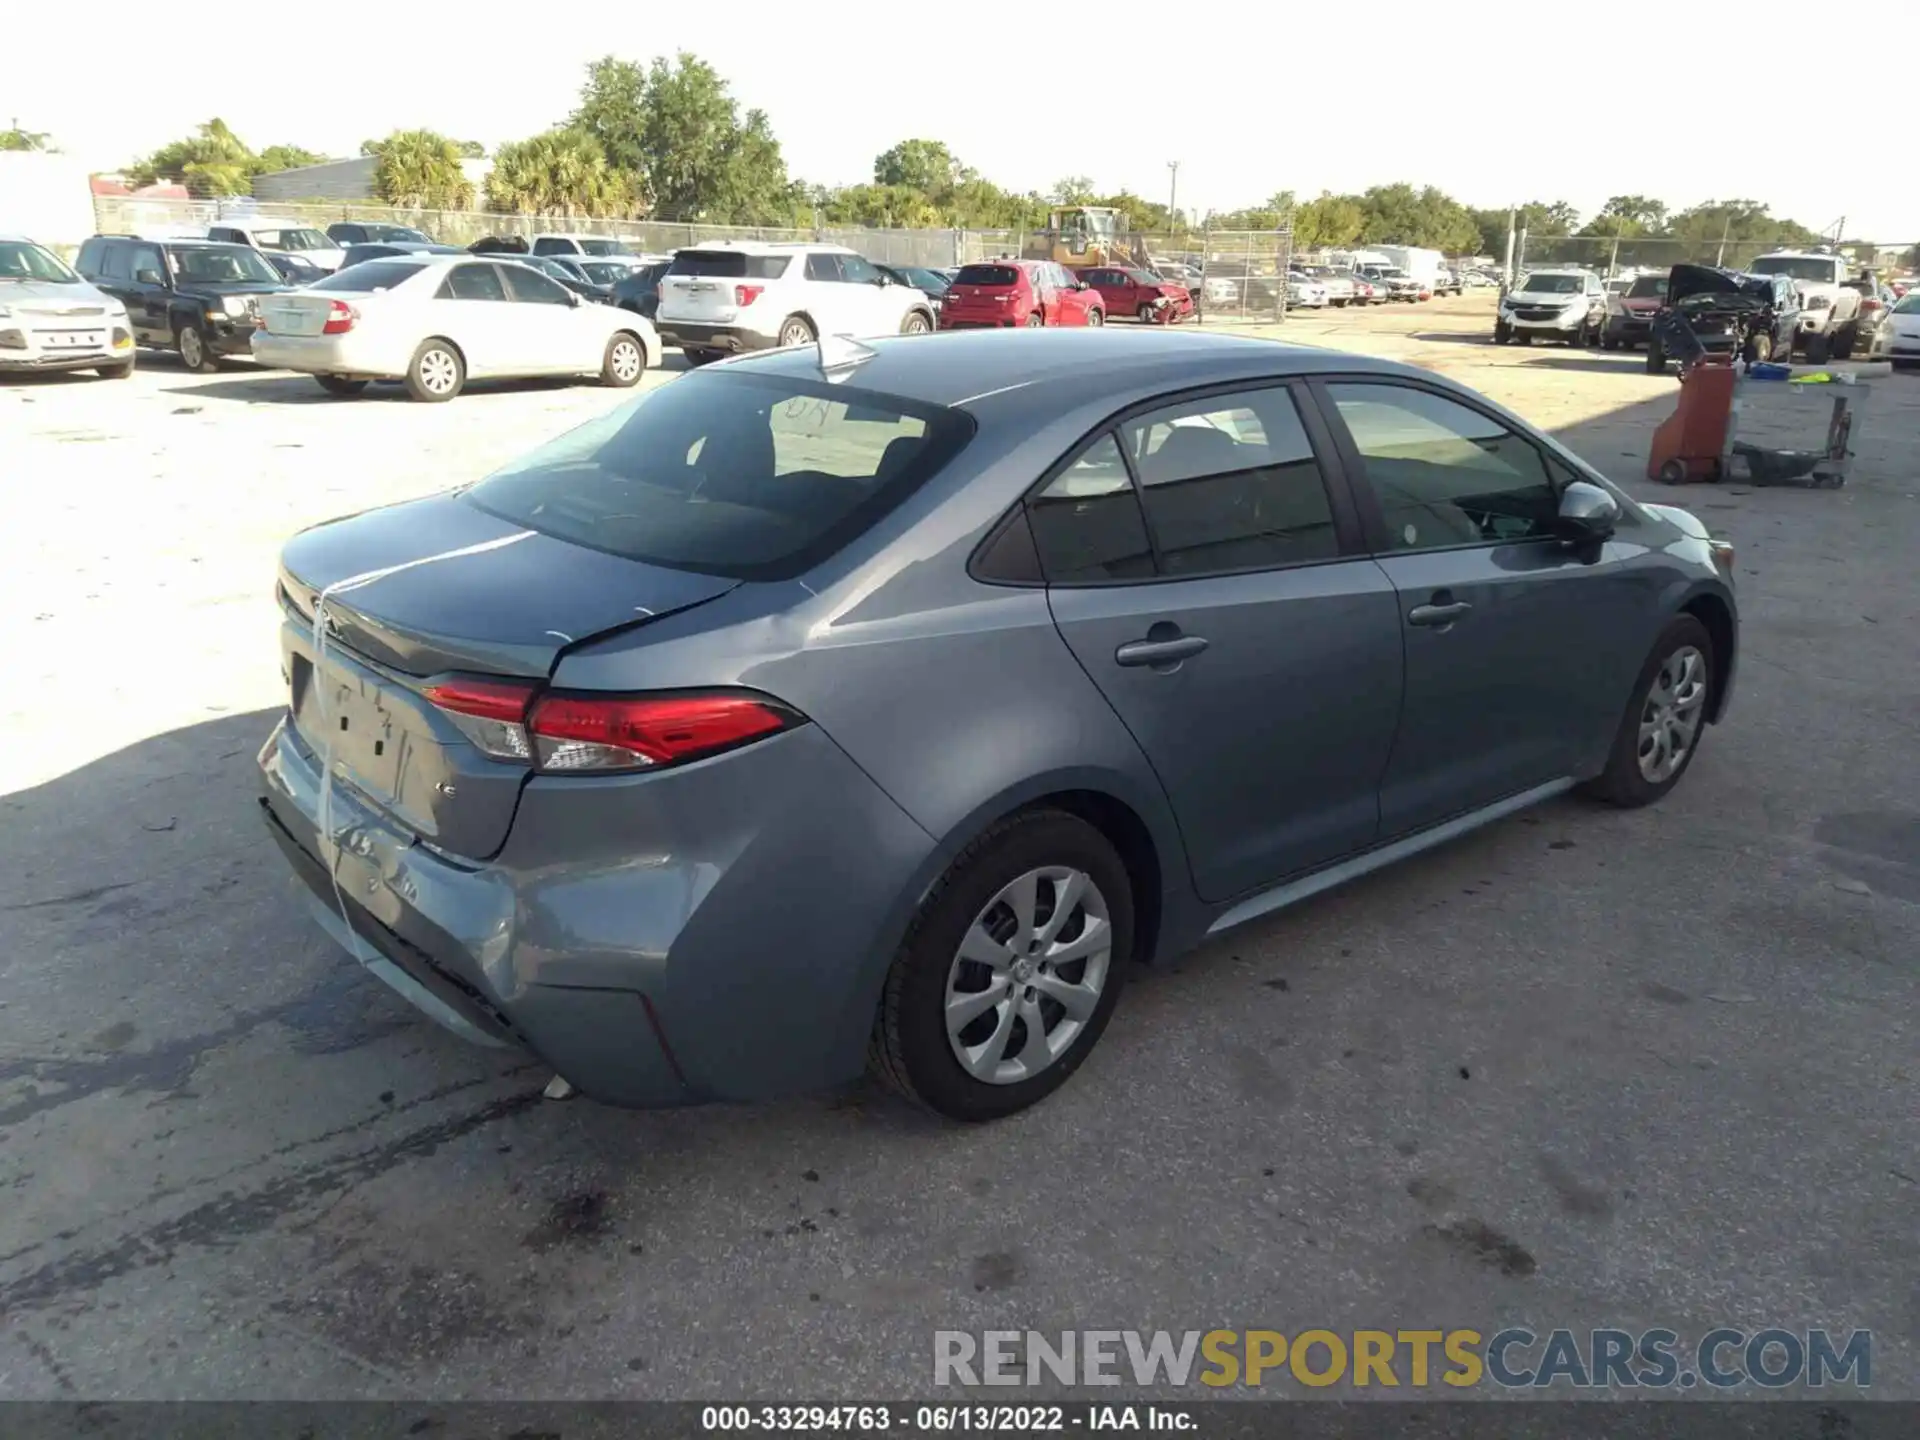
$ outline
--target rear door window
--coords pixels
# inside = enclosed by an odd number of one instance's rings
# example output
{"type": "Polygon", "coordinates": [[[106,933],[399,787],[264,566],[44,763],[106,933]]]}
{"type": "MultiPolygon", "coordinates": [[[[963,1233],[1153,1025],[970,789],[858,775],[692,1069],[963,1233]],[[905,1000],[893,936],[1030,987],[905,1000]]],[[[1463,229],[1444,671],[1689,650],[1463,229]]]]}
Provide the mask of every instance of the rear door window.
{"type": "Polygon", "coordinates": [[[665,386],[580,427],[464,492],[471,502],[496,515],[555,537],[643,562],[748,580],[789,579],[841,548],[949,462],[973,434],[973,421],[964,412],[797,377],[702,371],[665,386]]]}
{"type": "Polygon", "coordinates": [[[112,281],[131,282],[133,278],[132,258],[134,247],[109,242],[99,260],[101,277],[112,281]]]}
{"type": "Polygon", "coordinates": [[[453,267],[436,297],[442,299],[487,301],[505,301],[507,297],[501,277],[500,267],[490,264],[464,264],[453,267]]]}
{"type": "Polygon", "coordinates": [[[1115,438],[1109,432],[1091,445],[1028,504],[1030,522],[1045,578],[1052,584],[1080,585],[1152,578],[1156,568],[1136,490],[1115,438]]]}
{"type": "Polygon", "coordinates": [[[1276,568],[1338,558],[1340,548],[1325,482],[1291,395],[1284,388],[1266,388],[1232,396],[1217,396],[1149,414],[1122,426],[1123,444],[1134,459],[1163,574],[1190,576],[1276,568]]]}
{"type": "Polygon", "coordinates": [[[816,252],[808,255],[806,259],[806,277],[809,281],[837,283],[843,279],[836,254],[816,252]]]}

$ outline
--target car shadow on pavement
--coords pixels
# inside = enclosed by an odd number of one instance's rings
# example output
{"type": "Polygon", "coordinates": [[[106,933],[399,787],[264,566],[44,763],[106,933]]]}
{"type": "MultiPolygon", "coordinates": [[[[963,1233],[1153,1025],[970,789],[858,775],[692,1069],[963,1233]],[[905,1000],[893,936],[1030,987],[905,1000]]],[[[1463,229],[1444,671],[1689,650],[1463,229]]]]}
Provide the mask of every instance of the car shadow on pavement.
{"type": "Polygon", "coordinates": [[[1482,331],[1462,332],[1416,332],[1410,337],[1415,340],[1432,343],[1491,346],[1493,342],[1490,329],[1482,331]]]}
{"type": "MultiPolygon", "coordinates": [[[[1530,367],[1606,373],[1645,373],[1644,357],[1631,354],[1612,354],[1576,351],[1568,354],[1544,353],[1526,362],[1530,367]]],[[[1670,367],[1668,374],[1671,379],[1674,373],[1670,367]]]]}
{"type": "MultiPolygon", "coordinates": [[[[262,370],[250,374],[237,372],[227,377],[166,387],[167,394],[254,404],[306,405],[311,404],[351,404],[384,401],[413,403],[400,381],[376,381],[357,396],[335,396],[322,389],[311,375],[262,370]]],[[[547,391],[599,386],[594,378],[538,377],[525,379],[472,381],[449,403],[456,406],[469,398],[489,395],[547,391]]],[[[653,369],[670,373],[690,368],[678,352],[671,352],[653,369]]]]}

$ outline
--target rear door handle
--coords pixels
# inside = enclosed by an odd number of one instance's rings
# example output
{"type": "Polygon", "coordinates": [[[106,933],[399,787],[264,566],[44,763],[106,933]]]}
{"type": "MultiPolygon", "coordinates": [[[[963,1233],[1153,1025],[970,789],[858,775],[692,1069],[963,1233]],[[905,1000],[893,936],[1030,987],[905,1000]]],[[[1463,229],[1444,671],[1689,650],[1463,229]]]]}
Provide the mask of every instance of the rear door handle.
{"type": "Polygon", "coordinates": [[[1408,622],[1413,625],[1427,627],[1445,627],[1471,610],[1472,606],[1466,602],[1453,601],[1416,606],[1408,614],[1408,622]]]}
{"type": "Polygon", "coordinates": [[[1120,645],[1115,652],[1115,662],[1124,667],[1150,666],[1154,667],[1173,666],[1208,649],[1209,643],[1205,638],[1185,635],[1171,638],[1138,640],[1120,645]]]}

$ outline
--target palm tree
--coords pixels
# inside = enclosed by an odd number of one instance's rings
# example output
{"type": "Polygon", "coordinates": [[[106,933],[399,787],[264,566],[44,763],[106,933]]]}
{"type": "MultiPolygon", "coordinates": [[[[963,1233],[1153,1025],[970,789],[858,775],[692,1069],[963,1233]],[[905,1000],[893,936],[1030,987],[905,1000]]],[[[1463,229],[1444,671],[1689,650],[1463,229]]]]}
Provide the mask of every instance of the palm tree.
{"type": "Polygon", "coordinates": [[[498,213],[596,217],[627,217],[638,211],[637,188],[629,176],[611,167],[598,140],[582,131],[562,128],[499,147],[486,183],[488,207],[498,213]]]}
{"type": "Polygon", "coordinates": [[[458,144],[437,132],[422,130],[398,131],[368,146],[376,157],[375,188],[386,204],[408,208],[441,209],[468,209],[475,189],[461,166],[462,157],[458,144]]]}
{"type": "Polygon", "coordinates": [[[33,132],[22,129],[17,118],[11,122],[11,128],[0,131],[0,151],[48,151],[52,149],[51,136],[43,132],[33,132]]]}

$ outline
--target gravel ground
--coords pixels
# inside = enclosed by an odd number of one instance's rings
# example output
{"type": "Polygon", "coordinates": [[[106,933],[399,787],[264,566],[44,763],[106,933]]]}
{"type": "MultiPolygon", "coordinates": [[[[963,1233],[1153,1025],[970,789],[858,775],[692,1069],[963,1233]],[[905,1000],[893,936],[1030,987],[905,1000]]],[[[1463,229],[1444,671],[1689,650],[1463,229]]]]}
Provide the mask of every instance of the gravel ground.
{"type": "Polygon", "coordinates": [[[1676,388],[1628,355],[1488,345],[1490,300],[1469,298],[1290,322],[1285,337],[1397,356],[1459,377],[1556,432],[1638,494],[1688,504],[1738,544],[1746,646],[1735,708],[1667,804],[1630,815],[1559,802],[1224,939],[1173,969],[1138,976],[1096,1056],[1039,1110],[982,1130],[936,1126],[869,1088],[770,1106],[643,1115],[539,1100],[543,1071],[457,1042],[414,1016],[310,927],[252,809],[252,759],[280,699],[269,576],[277,545],[299,525],[461,481],[622,397],[591,386],[483,386],[449,406],[326,399],[309,380],[242,369],[200,378],[153,358],[127,383],[53,379],[0,385],[0,650],[8,659],[0,722],[0,1397],[871,1397],[929,1391],[934,1329],[1667,1326],[1690,1338],[1716,1325],[1872,1328],[1876,1393],[1920,1398],[1920,1126],[1916,959],[1920,954],[1920,665],[1916,659],[1920,385],[1902,376],[1877,387],[1853,484],[1837,492],[1727,486],[1655,493],[1637,474],[1676,388]]]}

